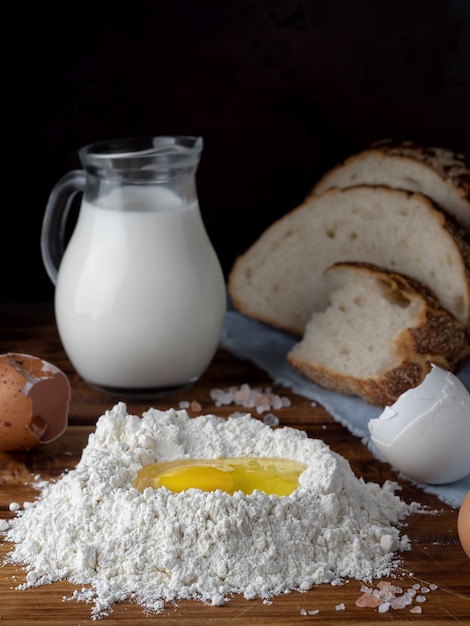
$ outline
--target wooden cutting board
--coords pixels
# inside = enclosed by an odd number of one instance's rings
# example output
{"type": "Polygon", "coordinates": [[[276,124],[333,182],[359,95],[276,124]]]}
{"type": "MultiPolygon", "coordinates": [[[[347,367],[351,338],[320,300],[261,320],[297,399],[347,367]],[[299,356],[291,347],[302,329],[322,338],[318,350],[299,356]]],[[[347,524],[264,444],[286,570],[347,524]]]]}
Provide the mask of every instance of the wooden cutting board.
{"type": "MultiPolygon", "coordinates": [[[[437,584],[437,589],[424,593],[426,600],[421,604],[422,614],[410,614],[409,607],[378,615],[377,610],[357,607],[354,602],[361,594],[361,581],[351,580],[340,586],[321,585],[305,593],[294,592],[272,598],[270,602],[233,597],[224,607],[210,607],[196,601],[183,601],[168,605],[161,615],[146,615],[138,605],[128,602],[117,604],[102,623],[109,625],[164,625],[177,623],[181,626],[270,625],[317,624],[381,624],[386,622],[428,624],[470,624],[470,561],[461,549],[457,534],[457,511],[410,483],[399,478],[388,465],[377,461],[363,444],[319,406],[312,406],[310,401],[273,384],[265,374],[250,363],[238,359],[224,350],[219,350],[207,372],[191,390],[151,404],[161,409],[177,408],[181,400],[196,401],[200,404],[190,414],[211,413],[227,416],[240,407],[215,407],[210,397],[210,389],[248,384],[253,388],[271,387],[276,394],[289,396],[292,406],[275,412],[282,426],[304,429],[311,437],[323,439],[334,450],[348,459],[354,472],[366,480],[382,484],[387,480],[395,480],[402,486],[401,497],[408,501],[415,500],[430,508],[432,514],[410,516],[404,531],[411,538],[412,550],[404,554],[397,582],[404,588],[416,584],[426,589],[437,584]]],[[[21,453],[0,453],[0,518],[11,518],[10,503],[30,501],[38,495],[31,485],[36,475],[51,481],[76,465],[99,416],[116,401],[92,389],[76,374],[62,349],[50,306],[44,308],[0,305],[0,353],[11,351],[33,354],[54,363],[67,373],[73,386],[68,429],[60,439],[32,451],[21,453]]],[[[63,599],[72,595],[75,586],[64,582],[22,591],[15,588],[25,580],[25,572],[17,565],[7,564],[0,568],[0,626],[14,625],[59,626],[97,624],[91,617],[91,606],[63,599]]],[[[139,414],[150,407],[149,403],[128,403],[129,412],[139,414]]],[[[0,541],[0,558],[4,557],[13,546],[0,541]]]]}

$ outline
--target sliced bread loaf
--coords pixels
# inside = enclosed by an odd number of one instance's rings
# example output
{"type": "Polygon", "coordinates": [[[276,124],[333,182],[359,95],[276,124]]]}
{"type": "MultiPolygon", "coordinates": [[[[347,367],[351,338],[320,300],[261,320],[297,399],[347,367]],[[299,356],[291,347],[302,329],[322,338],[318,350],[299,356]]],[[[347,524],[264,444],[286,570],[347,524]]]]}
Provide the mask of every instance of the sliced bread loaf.
{"type": "Polygon", "coordinates": [[[318,196],[328,189],[336,187],[341,188],[364,184],[375,185],[382,185],[421,193],[426,195],[455,217],[466,230],[470,232],[470,163],[466,157],[441,148],[422,148],[410,142],[397,144],[389,141],[375,143],[371,148],[352,156],[325,174],[314,187],[313,193],[318,196]]]}
{"type": "Polygon", "coordinates": [[[343,189],[332,189],[319,196],[310,196],[304,202],[268,227],[244,254],[237,258],[228,277],[228,289],[235,307],[249,316],[299,335],[303,334],[306,324],[313,312],[323,310],[328,302],[329,287],[326,282],[324,270],[338,261],[354,261],[371,263],[394,272],[411,276],[429,287],[436,295],[444,308],[451,312],[465,327],[470,328],[470,242],[447,214],[436,207],[430,199],[423,195],[385,187],[359,186],[343,189]]]}
{"type": "Polygon", "coordinates": [[[332,266],[325,271],[325,278],[330,290],[330,303],[324,311],[313,314],[307,325],[303,339],[292,348],[287,357],[290,364],[304,376],[324,388],[345,394],[356,395],[371,403],[382,406],[394,403],[400,394],[422,382],[433,364],[455,372],[459,363],[455,356],[463,353],[466,340],[466,331],[455,318],[441,307],[432,293],[413,279],[366,264],[340,263],[332,266]]]}

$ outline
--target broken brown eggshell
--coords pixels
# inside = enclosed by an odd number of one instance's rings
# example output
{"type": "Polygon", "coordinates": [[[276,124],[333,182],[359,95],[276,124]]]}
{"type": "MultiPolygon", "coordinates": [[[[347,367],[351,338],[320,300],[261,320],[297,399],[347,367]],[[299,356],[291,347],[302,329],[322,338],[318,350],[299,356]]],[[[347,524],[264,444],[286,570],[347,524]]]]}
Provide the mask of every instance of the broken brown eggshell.
{"type": "Polygon", "coordinates": [[[36,356],[18,353],[0,354],[0,451],[17,451],[30,449],[57,439],[67,428],[71,388],[67,376],[56,366],[36,356]]]}

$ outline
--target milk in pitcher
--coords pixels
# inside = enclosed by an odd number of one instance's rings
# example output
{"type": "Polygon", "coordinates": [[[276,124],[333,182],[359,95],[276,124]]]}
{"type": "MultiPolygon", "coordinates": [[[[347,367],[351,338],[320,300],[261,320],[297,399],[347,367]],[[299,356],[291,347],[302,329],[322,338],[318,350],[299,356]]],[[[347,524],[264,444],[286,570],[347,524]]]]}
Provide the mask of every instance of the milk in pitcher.
{"type": "Polygon", "coordinates": [[[110,391],[180,387],[192,383],[209,364],[218,344],[225,308],[225,284],[222,271],[203,224],[197,200],[188,205],[169,189],[156,185],[124,185],[99,198],[92,205],[83,198],[78,221],[61,263],[58,275],[55,296],[56,316],[61,339],[79,374],[96,386],[110,391]]]}

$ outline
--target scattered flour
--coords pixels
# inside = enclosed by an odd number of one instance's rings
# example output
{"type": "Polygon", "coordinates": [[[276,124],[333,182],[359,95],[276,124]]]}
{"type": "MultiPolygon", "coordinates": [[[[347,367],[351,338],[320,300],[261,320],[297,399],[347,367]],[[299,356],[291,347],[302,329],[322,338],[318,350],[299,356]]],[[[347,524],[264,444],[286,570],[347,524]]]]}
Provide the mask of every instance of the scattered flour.
{"type": "Polygon", "coordinates": [[[66,580],[79,586],[70,598],[93,603],[92,618],[105,617],[116,602],[132,599],[149,611],[161,612],[167,602],[189,597],[215,606],[225,603],[231,594],[240,593],[247,599],[266,598],[292,590],[307,590],[319,583],[341,584],[342,578],[368,581],[392,574],[398,563],[397,553],[410,549],[407,535],[399,536],[398,523],[420,507],[416,504],[407,505],[395,493],[398,485],[387,481],[382,487],[356,478],[347,461],[319,440],[309,439],[304,431],[288,428],[275,429],[248,415],[224,419],[211,415],[190,418],[185,410],[158,411],[152,408],[141,417],[128,415],[126,404],[120,403],[100,418],[76,468],[61,476],[56,482],[40,482],[38,500],[17,513],[8,525],[0,524],[0,530],[14,545],[6,560],[27,566],[26,581],[20,589],[66,580]],[[308,464],[300,478],[299,488],[289,496],[279,497],[256,491],[251,495],[204,492],[194,489],[177,494],[165,489],[138,491],[132,484],[138,470],[148,463],[184,458],[238,457],[247,455],[292,458],[308,464]]]}

